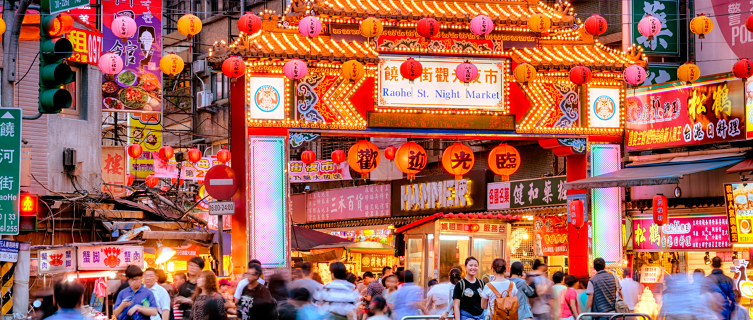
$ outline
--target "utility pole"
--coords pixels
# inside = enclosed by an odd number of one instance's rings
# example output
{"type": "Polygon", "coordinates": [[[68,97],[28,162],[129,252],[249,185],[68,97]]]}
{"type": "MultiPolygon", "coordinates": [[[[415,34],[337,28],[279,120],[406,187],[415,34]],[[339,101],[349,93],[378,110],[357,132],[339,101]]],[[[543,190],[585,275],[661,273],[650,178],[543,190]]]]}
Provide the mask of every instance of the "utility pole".
{"type": "Polygon", "coordinates": [[[20,0],[18,3],[19,6],[17,12],[15,11],[16,0],[3,0],[3,17],[6,24],[6,29],[3,38],[3,67],[2,80],[0,83],[0,107],[6,107],[10,108],[14,107],[14,92],[16,77],[16,65],[18,52],[18,44],[22,22],[31,0],[20,0]]]}

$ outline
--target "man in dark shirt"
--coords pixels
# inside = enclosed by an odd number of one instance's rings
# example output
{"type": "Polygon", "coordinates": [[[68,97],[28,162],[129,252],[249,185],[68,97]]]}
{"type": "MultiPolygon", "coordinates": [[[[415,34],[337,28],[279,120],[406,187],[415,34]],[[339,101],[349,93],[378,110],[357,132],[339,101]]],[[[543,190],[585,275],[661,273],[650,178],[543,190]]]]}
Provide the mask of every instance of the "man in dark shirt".
{"type": "Polygon", "coordinates": [[[241,298],[238,300],[238,304],[237,312],[241,320],[258,319],[275,319],[274,311],[276,310],[276,302],[272,297],[270,291],[263,285],[258,282],[262,274],[262,267],[258,264],[250,264],[248,270],[248,284],[242,288],[241,298]]]}
{"type": "Polygon", "coordinates": [[[157,305],[153,293],[142,284],[142,279],[143,272],[139,267],[131,265],[126,270],[127,283],[130,285],[118,294],[114,307],[113,315],[119,320],[149,320],[151,316],[157,315],[159,311],[155,308],[157,305]]]}
{"type": "Polygon", "coordinates": [[[178,289],[178,295],[175,299],[174,302],[181,305],[179,309],[183,311],[183,319],[190,319],[190,313],[193,303],[192,297],[196,289],[197,280],[204,267],[204,261],[201,257],[195,256],[188,261],[187,268],[188,275],[185,283],[182,284],[178,289]]]}
{"type": "MultiPolygon", "coordinates": [[[[733,312],[734,312],[735,308],[734,282],[731,278],[725,275],[721,269],[722,265],[722,260],[716,255],[712,260],[711,264],[713,269],[707,278],[708,280],[706,285],[708,291],[718,293],[725,298],[721,307],[721,313],[722,319],[730,319],[733,312]]],[[[719,307],[718,305],[713,307],[719,307]]]]}

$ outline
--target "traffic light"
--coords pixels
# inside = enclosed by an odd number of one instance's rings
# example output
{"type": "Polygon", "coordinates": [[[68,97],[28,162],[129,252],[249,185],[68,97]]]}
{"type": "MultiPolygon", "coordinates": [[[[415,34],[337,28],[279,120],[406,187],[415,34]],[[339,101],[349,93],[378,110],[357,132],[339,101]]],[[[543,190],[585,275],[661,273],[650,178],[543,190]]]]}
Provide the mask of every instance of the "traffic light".
{"type": "Polygon", "coordinates": [[[69,15],[63,13],[59,14],[42,14],[40,25],[39,92],[39,112],[43,114],[57,114],[64,108],[69,108],[72,104],[72,97],[69,91],[63,88],[62,86],[73,81],[73,73],[69,66],[63,63],[63,60],[71,56],[73,50],[71,42],[63,36],[73,29],[73,19],[69,15]]]}
{"type": "Polygon", "coordinates": [[[19,212],[21,216],[30,215],[36,215],[37,211],[38,199],[36,195],[26,194],[21,194],[20,208],[19,212]]]}
{"type": "Polygon", "coordinates": [[[19,232],[37,232],[37,226],[38,200],[39,200],[37,195],[30,194],[26,193],[21,193],[20,197],[19,220],[19,232]]]}

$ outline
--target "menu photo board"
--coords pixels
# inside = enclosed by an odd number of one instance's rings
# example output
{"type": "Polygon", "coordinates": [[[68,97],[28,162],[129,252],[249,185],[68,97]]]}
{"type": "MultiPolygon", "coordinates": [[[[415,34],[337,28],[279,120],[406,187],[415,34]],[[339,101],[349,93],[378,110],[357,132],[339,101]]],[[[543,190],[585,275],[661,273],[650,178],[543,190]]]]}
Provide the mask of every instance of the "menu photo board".
{"type": "Polygon", "coordinates": [[[727,220],[729,227],[729,238],[732,243],[753,243],[753,183],[726,183],[724,185],[727,220]]]}
{"type": "Polygon", "coordinates": [[[534,241],[534,256],[547,256],[568,255],[568,228],[566,216],[535,216],[533,227],[534,241]]]}

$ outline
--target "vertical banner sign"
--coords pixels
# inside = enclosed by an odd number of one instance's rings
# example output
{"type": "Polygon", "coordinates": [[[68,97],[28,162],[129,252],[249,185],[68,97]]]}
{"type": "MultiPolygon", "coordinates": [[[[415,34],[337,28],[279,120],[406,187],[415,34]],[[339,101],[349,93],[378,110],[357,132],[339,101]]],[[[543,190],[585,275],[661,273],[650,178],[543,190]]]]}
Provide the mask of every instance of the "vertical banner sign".
{"type": "MultiPolygon", "coordinates": [[[[102,180],[107,183],[125,185],[126,183],[126,156],[125,147],[121,146],[102,146],[101,173],[102,180]]],[[[102,192],[110,194],[115,197],[126,195],[126,189],[121,187],[110,186],[102,184],[101,189],[102,192]]]]}
{"type": "Polygon", "coordinates": [[[680,30],[679,23],[681,18],[679,15],[679,2],[675,0],[666,1],[652,0],[638,0],[632,2],[632,27],[631,38],[632,42],[640,45],[645,49],[645,53],[651,54],[672,55],[679,55],[680,30]],[[643,17],[647,14],[657,18],[661,21],[661,31],[650,40],[638,32],[638,24],[643,17]]]}
{"type": "Polygon", "coordinates": [[[158,113],[162,112],[162,75],[159,65],[162,53],[161,1],[150,0],[140,1],[103,1],[102,5],[103,19],[103,52],[112,52],[121,56],[123,60],[123,70],[112,78],[104,76],[102,86],[103,94],[102,111],[115,112],[137,112],[158,113]],[[114,18],[123,15],[128,15],[136,21],[137,31],[132,37],[124,40],[114,35],[110,27],[114,18]]]}
{"type": "Polygon", "coordinates": [[[0,210],[0,234],[7,235],[17,235],[19,225],[18,221],[19,209],[19,195],[21,152],[21,115],[22,117],[21,109],[2,108],[0,111],[0,169],[0,210]]]}
{"type": "Polygon", "coordinates": [[[568,230],[566,217],[562,216],[536,216],[534,219],[534,256],[547,256],[568,255],[568,230]]]}
{"type": "Polygon", "coordinates": [[[130,159],[130,172],[135,178],[144,179],[149,175],[155,173],[154,159],[158,157],[156,153],[162,145],[163,136],[162,129],[161,114],[149,113],[135,113],[129,116],[129,128],[130,144],[140,144],[143,148],[143,153],[138,159],[130,159]]]}

